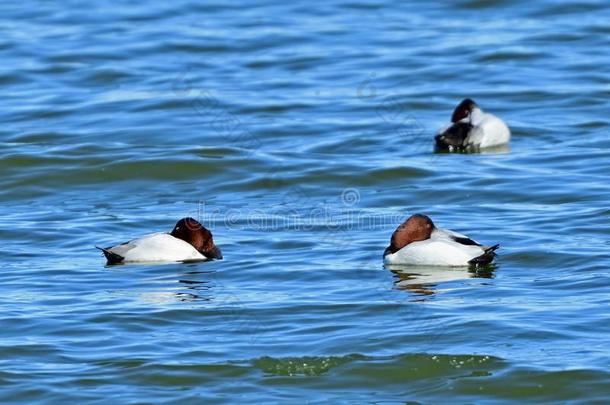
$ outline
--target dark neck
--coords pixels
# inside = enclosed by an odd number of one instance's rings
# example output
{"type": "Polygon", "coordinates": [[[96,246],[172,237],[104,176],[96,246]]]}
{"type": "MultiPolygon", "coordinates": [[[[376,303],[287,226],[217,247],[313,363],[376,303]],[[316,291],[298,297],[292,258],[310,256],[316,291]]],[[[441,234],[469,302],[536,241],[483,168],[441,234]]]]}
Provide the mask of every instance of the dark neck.
{"type": "Polygon", "coordinates": [[[383,256],[384,257],[390,254],[396,253],[399,249],[398,249],[392,245],[389,245],[385,250],[383,256]]]}

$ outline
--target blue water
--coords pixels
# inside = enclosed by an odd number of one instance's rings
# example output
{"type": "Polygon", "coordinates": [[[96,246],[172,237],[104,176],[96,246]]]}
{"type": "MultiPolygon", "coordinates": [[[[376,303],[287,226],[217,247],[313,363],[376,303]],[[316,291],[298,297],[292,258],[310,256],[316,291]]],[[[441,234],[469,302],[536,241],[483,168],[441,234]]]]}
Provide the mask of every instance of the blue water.
{"type": "Polygon", "coordinates": [[[610,395],[609,173],[610,83],[610,4],[605,1],[508,2],[499,0],[394,3],[351,0],[277,5],[272,2],[199,3],[179,0],[170,2],[25,2],[0,4],[0,190],[0,255],[4,267],[0,279],[0,400],[4,403],[223,403],[227,402],[468,403],[516,401],[604,403],[610,395]],[[501,243],[496,265],[485,269],[386,269],[380,258],[395,227],[415,211],[429,214],[437,225],[460,231],[486,244],[501,243]],[[197,216],[212,232],[226,260],[192,264],[108,266],[94,245],[109,245],[148,233],[170,230],[179,217],[197,216]],[[464,96],[474,98],[482,108],[504,118],[514,134],[509,148],[476,154],[433,154],[433,134],[450,116],[452,109],[464,96]]]}

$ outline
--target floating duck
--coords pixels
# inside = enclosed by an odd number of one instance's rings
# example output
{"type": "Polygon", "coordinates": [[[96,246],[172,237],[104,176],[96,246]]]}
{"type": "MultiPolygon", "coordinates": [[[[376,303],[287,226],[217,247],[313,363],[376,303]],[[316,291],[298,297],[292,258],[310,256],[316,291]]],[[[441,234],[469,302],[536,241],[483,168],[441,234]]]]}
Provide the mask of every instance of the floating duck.
{"type": "Polygon", "coordinates": [[[483,112],[477,104],[472,99],[464,99],[455,109],[452,114],[451,123],[447,124],[435,137],[437,151],[438,150],[458,151],[492,147],[507,144],[510,140],[510,131],[507,125],[499,118],[489,113],[483,112]]]}
{"type": "Polygon", "coordinates": [[[114,264],[136,262],[170,262],[193,261],[213,259],[223,259],[220,249],[215,246],[211,232],[193,218],[188,217],[179,220],[170,233],[154,233],[111,247],[105,248],[95,247],[103,251],[108,264],[114,264]]]}
{"type": "Polygon", "coordinates": [[[499,246],[498,244],[491,246],[484,246],[464,235],[449,230],[437,228],[428,216],[420,214],[415,214],[409,218],[396,229],[391,238],[390,244],[386,249],[383,256],[386,264],[441,266],[458,266],[483,265],[491,263],[495,256],[495,251],[499,246]]]}

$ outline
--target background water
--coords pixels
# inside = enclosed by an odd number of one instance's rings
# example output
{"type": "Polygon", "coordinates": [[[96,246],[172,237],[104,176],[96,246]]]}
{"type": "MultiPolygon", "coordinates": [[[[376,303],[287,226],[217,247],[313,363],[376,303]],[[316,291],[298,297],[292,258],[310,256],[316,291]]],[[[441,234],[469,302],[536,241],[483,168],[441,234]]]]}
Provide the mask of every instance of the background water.
{"type": "Polygon", "coordinates": [[[262,402],[500,402],[506,400],[604,402],[610,395],[609,173],[610,9],[608,2],[470,0],[438,3],[346,0],[278,5],[270,1],[224,3],[175,0],[171,2],[3,2],[0,8],[0,115],[1,261],[0,399],[4,402],[262,402]],[[438,225],[466,233],[482,242],[502,244],[496,266],[485,270],[383,269],[381,255],[395,226],[415,211],[430,214],[438,225]],[[107,267],[94,245],[108,245],[151,232],[170,230],[178,218],[188,215],[200,217],[212,230],[226,260],[206,263],[107,267]],[[464,96],[505,119],[514,133],[510,149],[486,154],[432,154],[432,137],[464,96]]]}

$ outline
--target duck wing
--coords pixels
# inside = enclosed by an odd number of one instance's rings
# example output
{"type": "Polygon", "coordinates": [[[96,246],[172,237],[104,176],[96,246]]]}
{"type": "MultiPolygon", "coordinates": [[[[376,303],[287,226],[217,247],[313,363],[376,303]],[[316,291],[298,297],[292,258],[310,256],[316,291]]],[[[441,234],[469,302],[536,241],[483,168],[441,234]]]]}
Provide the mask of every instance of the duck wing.
{"type": "Polygon", "coordinates": [[[470,246],[482,246],[481,244],[467,236],[447,229],[437,229],[438,237],[446,238],[456,242],[463,245],[470,246]]]}
{"type": "Polygon", "coordinates": [[[105,248],[103,248],[96,246],[95,247],[103,252],[107,260],[107,264],[116,264],[124,262],[126,256],[129,251],[137,247],[138,238],[130,241],[113,246],[105,248]]]}
{"type": "Polygon", "coordinates": [[[453,236],[450,238],[459,243],[463,245],[468,245],[481,246],[479,243],[473,240],[468,237],[461,237],[453,236]]]}

